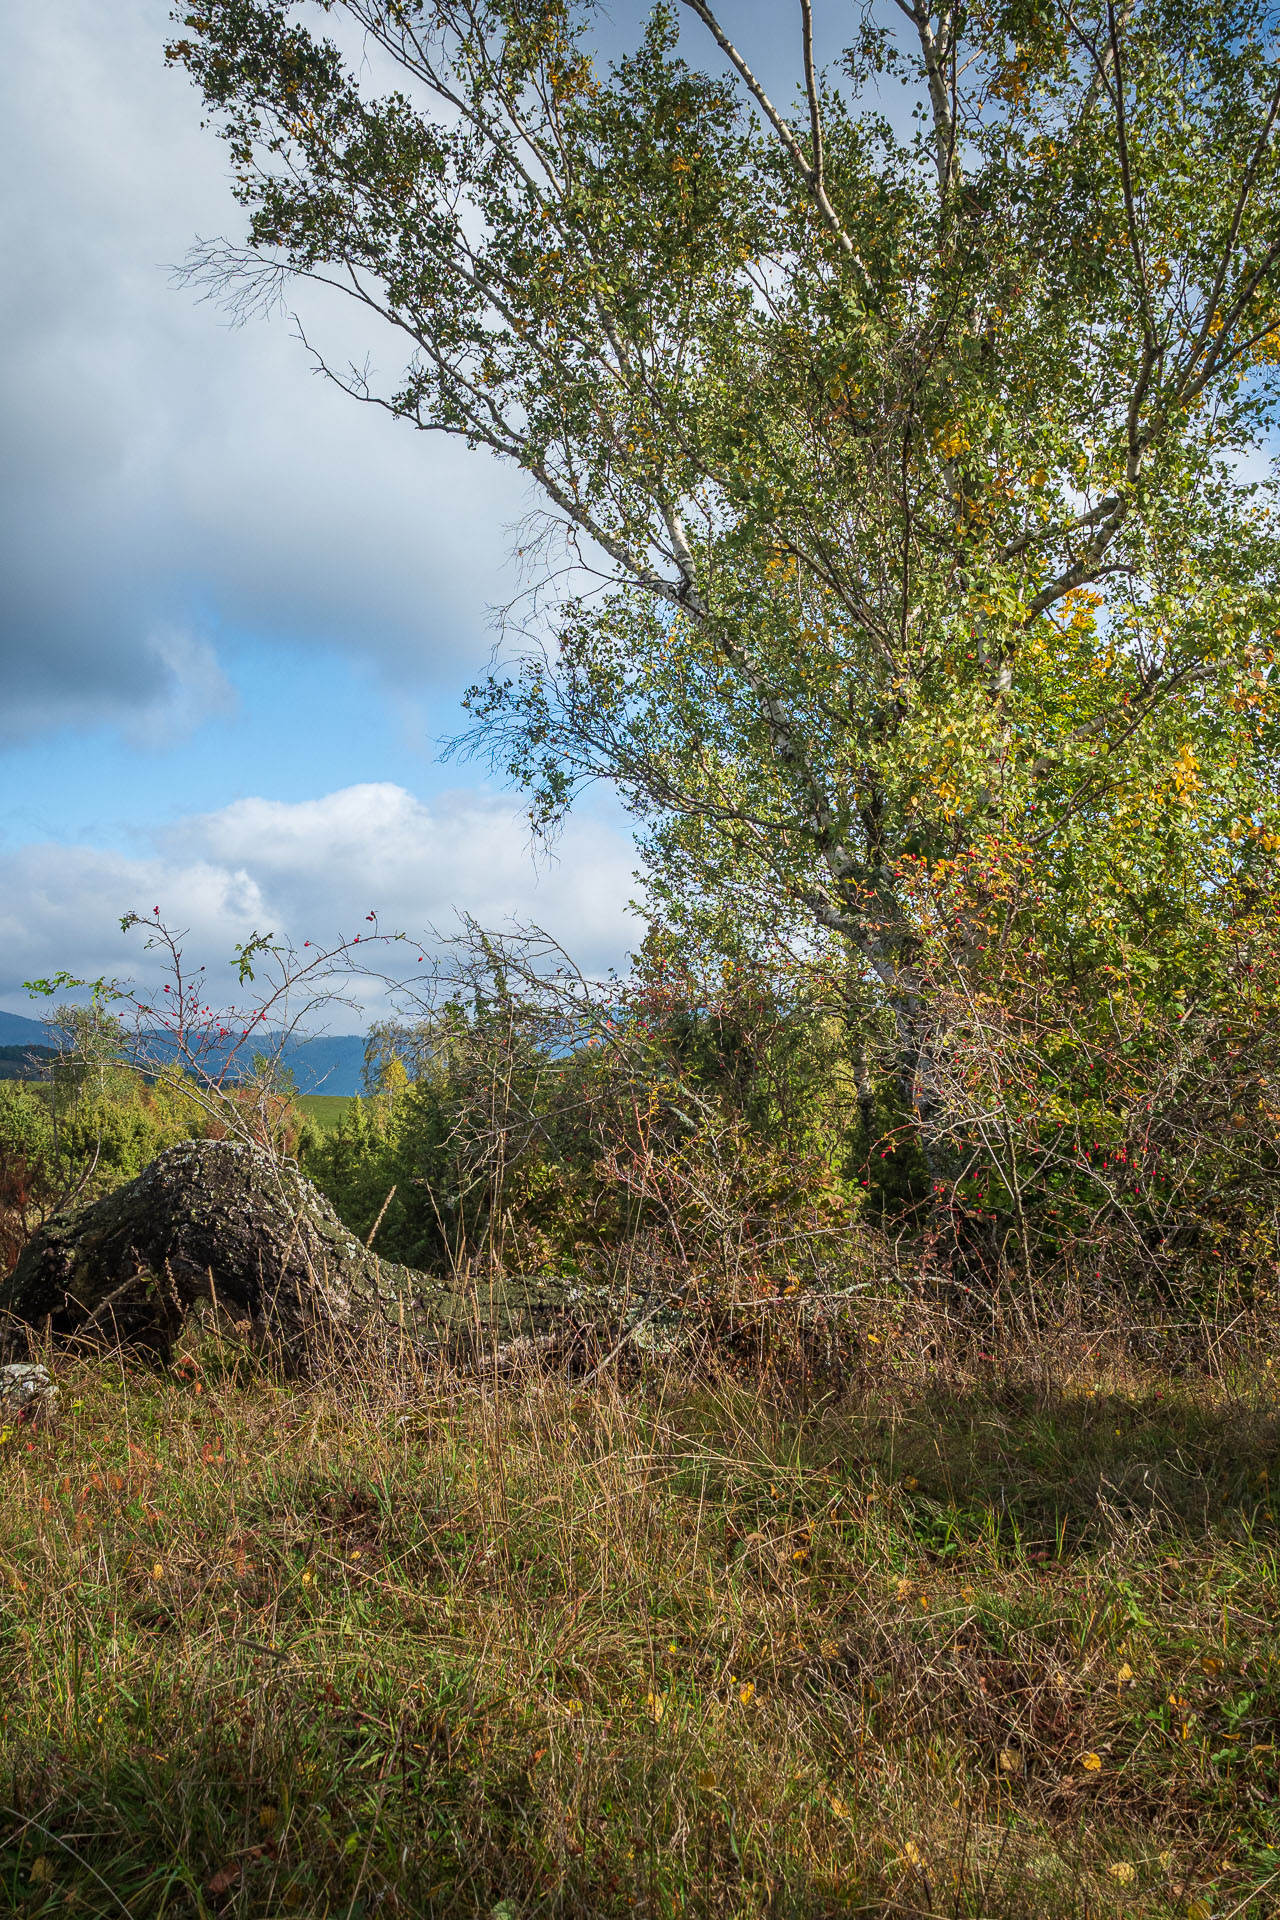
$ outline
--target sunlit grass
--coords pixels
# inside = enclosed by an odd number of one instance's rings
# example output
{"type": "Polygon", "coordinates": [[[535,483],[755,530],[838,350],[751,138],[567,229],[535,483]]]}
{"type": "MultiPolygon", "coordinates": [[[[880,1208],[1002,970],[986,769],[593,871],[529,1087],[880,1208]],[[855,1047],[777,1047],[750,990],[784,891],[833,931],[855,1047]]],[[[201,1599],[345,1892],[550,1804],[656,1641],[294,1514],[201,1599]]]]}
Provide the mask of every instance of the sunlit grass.
{"type": "Polygon", "coordinates": [[[1028,1385],[993,1363],[983,1378],[884,1359],[844,1399],[805,1411],[764,1385],[531,1381],[490,1390],[441,1378],[286,1385],[209,1345],[165,1376],[104,1361],[63,1366],[61,1422],[43,1434],[17,1428],[0,1450],[0,1907],[28,1914],[616,1914],[1264,1915],[1280,1895],[1276,1648],[1280,1571],[1269,1486],[1278,1464],[1276,1410],[1267,1371],[1219,1379],[1097,1373],[1028,1385]]]}
{"type": "Polygon", "coordinates": [[[332,1131],[338,1126],[352,1103],[353,1096],[322,1094],[298,1094],[292,1096],[292,1104],[325,1133],[332,1131]]]}

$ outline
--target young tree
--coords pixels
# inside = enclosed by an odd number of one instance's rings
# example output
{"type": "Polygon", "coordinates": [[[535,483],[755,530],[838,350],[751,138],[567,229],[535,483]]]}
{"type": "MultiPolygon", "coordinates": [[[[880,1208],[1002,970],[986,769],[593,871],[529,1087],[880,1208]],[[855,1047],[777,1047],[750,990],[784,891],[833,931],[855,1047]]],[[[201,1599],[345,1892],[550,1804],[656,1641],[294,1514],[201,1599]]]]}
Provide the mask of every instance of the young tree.
{"type": "Polygon", "coordinates": [[[654,9],[631,54],[605,69],[593,56],[589,0],[195,0],[173,45],[229,141],[249,240],[205,250],[199,268],[249,305],[306,278],[344,291],[404,354],[393,381],[319,362],[355,398],[518,464],[539,488],[574,589],[555,598],[543,642],[472,695],[479,740],[532,793],[535,822],[549,827],[587,781],[614,780],[642,824],[655,897],[668,913],[787,930],[837,945],[890,1022],[901,1081],[927,1131],[935,1092],[919,969],[919,902],[962,876],[967,904],[948,924],[955,959],[976,959],[990,903],[1015,868],[1056,965],[1125,963],[1144,948],[1157,971],[1200,921],[1220,925],[1244,890],[1268,883],[1275,835],[1275,502],[1261,471],[1280,361],[1280,86],[1275,7],[1264,0],[897,1],[891,24],[870,13],[835,71],[816,72],[811,0],[797,7],[797,103],[773,101],[704,0],[654,9]],[[679,21],[697,17],[713,71],[697,71],[678,52],[679,21]],[[361,42],[344,52],[324,29],[342,17],[361,42]]]}

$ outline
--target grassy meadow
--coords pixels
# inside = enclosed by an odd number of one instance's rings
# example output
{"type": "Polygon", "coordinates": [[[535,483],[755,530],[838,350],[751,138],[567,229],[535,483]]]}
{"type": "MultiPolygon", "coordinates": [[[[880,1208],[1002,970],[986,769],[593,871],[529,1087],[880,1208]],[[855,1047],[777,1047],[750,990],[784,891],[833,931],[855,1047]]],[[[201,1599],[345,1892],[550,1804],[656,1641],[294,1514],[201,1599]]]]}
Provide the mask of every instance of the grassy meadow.
{"type": "Polygon", "coordinates": [[[356,1096],[349,1096],[326,1094],[293,1094],[290,1103],[324,1132],[331,1132],[338,1126],[356,1096]]]}
{"type": "Polygon", "coordinates": [[[1029,1362],[909,1344],[892,1316],[864,1326],[864,1350],[838,1392],[800,1394],[765,1376],[483,1382],[405,1374],[290,1385],[205,1332],[165,1371],[102,1357],[60,1362],[61,1416],[45,1430],[10,1429],[0,1455],[0,1911],[131,1916],[621,1915],[1255,1916],[1279,1910],[1280,1558],[1271,1494],[1280,1448],[1272,1367],[1263,1350],[1154,1365],[1081,1344],[1029,1362]]]}

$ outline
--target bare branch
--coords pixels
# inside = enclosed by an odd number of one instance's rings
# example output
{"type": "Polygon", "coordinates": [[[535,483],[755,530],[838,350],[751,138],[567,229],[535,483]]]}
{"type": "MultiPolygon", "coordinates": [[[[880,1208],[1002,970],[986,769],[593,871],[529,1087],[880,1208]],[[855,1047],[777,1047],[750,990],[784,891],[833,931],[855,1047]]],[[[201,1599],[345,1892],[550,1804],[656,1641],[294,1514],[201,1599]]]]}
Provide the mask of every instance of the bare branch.
{"type": "MultiPolygon", "coordinates": [[[[1115,78],[1113,95],[1118,148],[1128,241],[1138,279],[1140,306],[1145,338],[1144,371],[1146,381],[1150,376],[1150,369],[1161,355],[1151,310],[1146,267],[1138,225],[1124,99],[1124,82],[1118,24],[1114,0],[1108,0],[1108,32],[1115,78]]],[[[1145,379],[1136,392],[1137,398],[1130,410],[1131,422],[1145,385],[1145,379]]]]}
{"type": "Polygon", "coordinates": [[[864,296],[872,291],[870,277],[858,256],[852,240],[831,203],[822,180],[820,149],[817,155],[817,164],[811,165],[788,123],[771,101],[746,61],[726,35],[705,0],[682,0],[704,24],[752,94],[808,188],[825,223],[840,247],[856,268],[864,296]]]}
{"type": "Polygon", "coordinates": [[[802,21],[803,55],[806,90],[810,109],[812,165],[815,192],[824,193],[824,152],[822,126],[813,47],[812,0],[800,0],[802,21]]]}
{"type": "Polygon", "coordinates": [[[1071,533],[1095,526],[1109,518],[1121,503],[1120,496],[1108,495],[1095,508],[1071,521],[1027,533],[1008,543],[999,552],[998,558],[1005,563],[1011,560],[1035,545],[1068,537],[1071,533]]]}
{"type": "Polygon", "coordinates": [[[1242,180],[1214,283],[1206,301],[1202,325],[1189,357],[1188,366],[1194,365],[1213,329],[1214,316],[1225,285],[1240,228],[1256,176],[1280,110],[1280,78],[1278,76],[1267,113],[1242,180]]]}
{"type": "Polygon", "coordinates": [[[925,68],[934,125],[935,161],[938,177],[940,199],[948,199],[956,177],[956,127],[951,87],[947,73],[956,50],[956,26],[953,12],[940,13],[938,33],[934,31],[930,11],[924,0],[894,0],[899,8],[915,27],[925,68]]]}

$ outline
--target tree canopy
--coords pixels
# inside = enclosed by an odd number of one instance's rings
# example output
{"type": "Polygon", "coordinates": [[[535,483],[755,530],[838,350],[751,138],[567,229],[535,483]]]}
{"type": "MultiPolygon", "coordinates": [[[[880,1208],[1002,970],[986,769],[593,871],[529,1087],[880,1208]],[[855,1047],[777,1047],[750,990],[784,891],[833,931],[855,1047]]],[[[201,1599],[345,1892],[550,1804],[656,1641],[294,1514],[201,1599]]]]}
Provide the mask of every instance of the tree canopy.
{"type": "Polygon", "coordinates": [[[774,100],[704,0],[653,9],[624,58],[601,60],[586,0],[195,0],[173,44],[229,142],[248,237],[205,249],[195,268],[248,306],[307,278],[341,290],[362,308],[389,378],[320,362],[356,398],[518,464],[539,490],[543,592],[530,639],[471,699],[478,743],[531,792],[535,822],[549,828],[588,781],[614,781],[639,820],[655,903],[674,924],[838,946],[889,1023],[919,1104],[922,924],[943,928],[946,954],[980,969],[994,914],[1031,913],[1042,967],[1146,970],[1171,987],[1269,894],[1280,828],[1275,779],[1276,502],[1268,455],[1280,364],[1280,72],[1276,7],[1262,0],[1011,0],[870,10],[831,71],[815,69],[811,0],[795,13],[795,94],[774,100]]]}

